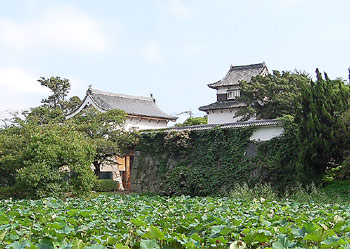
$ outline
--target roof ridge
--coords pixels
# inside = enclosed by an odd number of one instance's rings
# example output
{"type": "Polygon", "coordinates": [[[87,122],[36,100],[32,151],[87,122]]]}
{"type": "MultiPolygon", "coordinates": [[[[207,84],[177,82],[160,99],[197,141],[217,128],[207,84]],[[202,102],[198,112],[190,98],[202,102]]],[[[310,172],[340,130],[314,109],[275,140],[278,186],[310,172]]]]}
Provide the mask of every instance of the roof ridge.
{"type": "Polygon", "coordinates": [[[250,81],[252,77],[254,77],[257,75],[261,74],[266,70],[268,71],[267,67],[264,61],[262,63],[243,65],[235,66],[231,65],[228,71],[224,77],[220,80],[213,83],[208,84],[208,87],[215,89],[217,89],[217,87],[235,85],[239,84],[239,81],[250,81]]]}
{"type": "Polygon", "coordinates": [[[103,91],[96,89],[91,89],[91,93],[106,95],[120,97],[122,98],[135,99],[149,101],[153,102],[154,100],[154,98],[152,97],[138,96],[123,94],[115,93],[104,91],[103,91]]]}
{"type": "Polygon", "coordinates": [[[281,121],[277,119],[267,119],[265,120],[256,120],[237,122],[230,123],[216,124],[206,124],[189,126],[177,127],[170,127],[162,130],[158,130],[158,132],[165,132],[180,131],[185,130],[194,131],[198,131],[211,129],[217,127],[223,129],[227,129],[238,128],[254,126],[275,126],[282,125],[281,121]]]}
{"type": "Polygon", "coordinates": [[[244,69],[248,69],[255,68],[264,67],[266,66],[264,62],[262,63],[251,64],[245,65],[241,65],[235,66],[231,65],[230,71],[234,69],[237,70],[244,69]]]}

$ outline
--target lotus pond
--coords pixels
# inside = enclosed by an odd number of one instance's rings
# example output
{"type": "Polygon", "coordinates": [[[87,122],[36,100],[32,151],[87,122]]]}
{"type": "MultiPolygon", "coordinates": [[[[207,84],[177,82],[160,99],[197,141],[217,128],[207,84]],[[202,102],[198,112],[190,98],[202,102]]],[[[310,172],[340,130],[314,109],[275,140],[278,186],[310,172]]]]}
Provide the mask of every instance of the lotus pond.
{"type": "Polygon", "coordinates": [[[318,204],[314,203],[304,204],[288,201],[280,202],[264,200],[243,201],[227,198],[218,198],[208,197],[204,198],[147,196],[146,195],[102,195],[90,200],[78,199],[67,199],[63,200],[51,198],[38,200],[0,200],[0,248],[38,248],[43,249],[56,248],[73,249],[128,248],[350,248],[350,205],[326,204],[318,204]]]}

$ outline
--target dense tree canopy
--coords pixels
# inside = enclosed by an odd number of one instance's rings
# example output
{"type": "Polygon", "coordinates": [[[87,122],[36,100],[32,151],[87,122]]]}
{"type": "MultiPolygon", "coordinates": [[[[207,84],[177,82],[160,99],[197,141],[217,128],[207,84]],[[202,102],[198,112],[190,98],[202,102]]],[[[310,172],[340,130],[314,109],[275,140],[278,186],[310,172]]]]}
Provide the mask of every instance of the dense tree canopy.
{"type": "Polygon", "coordinates": [[[105,112],[100,112],[93,108],[90,108],[70,120],[70,123],[75,126],[77,130],[83,134],[89,143],[94,144],[96,148],[96,153],[94,157],[93,163],[95,167],[95,171],[96,175],[99,175],[101,165],[104,161],[109,160],[117,155],[122,156],[126,151],[131,146],[137,141],[137,137],[135,133],[127,132],[124,127],[126,115],[125,111],[117,110],[112,110],[105,112]]]}
{"type": "Polygon", "coordinates": [[[339,166],[344,160],[345,154],[349,147],[349,138],[344,121],[342,117],[350,107],[350,95],[349,86],[344,83],[341,79],[331,80],[325,73],[324,79],[318,69],[316,71],[317,80],[309,85],[303,86],[295,120],[299,127],[300,155],[299,167],[303,176],[307,179],[313,179],[319,181],[324,174],[327,168],[339,166]]]}
{"type": "Polygon", "coordinates": [[[190,117],[186,119],[183,123],[176,124],[175,126],[178,127],[187,126],[198,125],[207,124],[208,122],[207,116],[203,117],[190,117]]]}
{"type": "Polygon", "coordinates": [[[44,86],[50,88],[53,94],[42,100],[43,105],[23,113],[24,119],[15,118],[13,123],[0,130],[0,186],[13,186],[31,196],[37,197],[55,195],[59,195],[66,191],[72,191],[78,194],[89,193],[96,179],[90,165],[95,165],[95,173],[99,176],[100,166],[104,161],[115,158],[116,155],[122,156],[130,146],[138,140],[136,134],[126,131],[125,126],[126,112],[119,110],[113,110],[106,112],[100,112],[92,108],[88,108],[82,113],[67,121],[65,115],[73,111],[80,102],[79,98],[75,96],[66,101],[70,86],[69,80],[56,77],[52,77],[48,79],[42,78],[38,81],[44,86]]]}
{"type": "Polygon", "coordinates": [[[53,124],[39,125],[35,122],[31,123],[26,123],[19,120],[16,124],[4,130],[0,134],[0,174],[3,185],[14,185],[20,190],[34,197],[39,197],[55,195],[59,195],[66,191],[72,191],[77,194],[84,194],[90,192],[94,183],[95,178],[90,166],[95,153],[95,149],[94,145],[89,143],[78,131],[73,130],[70,126],[59,124],[53,124]],[[69,179],[67,173],[70,172],[71,177],[69,179]]]}
{"type": "Polygon", "coordinates": [[[242,120],[247,120],[255,116],[259,119],[272,119],[286,115],[295,115],[295,98],[300,96],[302,87],[309,84],[310,78],[304,73],[294,72],[294,73],[286,71],[281,73],[278,71],[273,71],[273,73],[266,76],[262,76],[260,75],[252,78],[251,82],[248,83],[244,81],[240,83],[241,93],[239,100],[243,102],[246,105],[238,111],[236,115],[242,117],[242,120]]]}
{"type": "Polygon", "coordinates": [[[70,90],[71,85],[68,79],[62,79],[59,77],[53,77],[47,78],[41,77],[38,81],[41,85],[46,87],[50,89],[52,93],[51,95],[41,101],[44,106],[50,109],[57,109],[62,111],[66,114],[74,110],[81,102],[80,98],[77,96],[72,97],[68,100],[66,99],[70,90]]]}

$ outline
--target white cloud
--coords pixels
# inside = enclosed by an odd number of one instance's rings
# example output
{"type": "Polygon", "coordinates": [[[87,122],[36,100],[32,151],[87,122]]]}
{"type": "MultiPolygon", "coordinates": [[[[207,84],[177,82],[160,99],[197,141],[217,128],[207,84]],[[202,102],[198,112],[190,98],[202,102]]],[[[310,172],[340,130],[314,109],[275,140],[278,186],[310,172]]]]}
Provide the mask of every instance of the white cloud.
{"type": "MultiPolygon", "coordinates": [[[[48,88],[41,86],[37,80],[39,79],[40,75],[18,67],[7,67],[5,68],[0,68],[0,112],[4,112],[4,110],[21,110],[28,109],[40,105],[41,100],[46,97],[50,95],[50,91],[48,88]]],[[[88,86],[79,79],[71,76],[61,78],[68,78],[71,84],[71,88],[69,96],[77,95],[83,98],[86,90],[87,90],[88,86]]]]}
{"type": "Polygon", "coordinates": [[[83,12],[72,7],[66,6],[54,9],[47,9],[40,15],[30,20],[21,22],[17,22],[9,18],[0,18],[0,41],[6,46],[11,49],[22,50],[26,50],[36,48],[58,48],[56,47],[69,48],[78,51],[86,52],[87,51],[97,52],[105,50],[109,44],[109,38],[102,32],[100,23],[83,12]]]}
{"type": "Polygon", "coordinates": [[[143,48],[141,52],[145,60],[150,63],[159,63],[162,61],[162,57],[159,46],[156,41],[149,41],[143,48]]]}
{"type": "MultiPolygon", "coordinates": [[[[34,74],[26,71],[20,68],[14,67],[7,67],[9,68],[4,68],[0,69],[0,86],[2,89],[6,89],[20,93],[34,94],[37,93],[44,93],[46,92],[44,88],[37,82],[38,77],[34,74]]],[[[3,96],[3,91],[2,94],[3,96]]]]}
{"type": "Polygon", "coordinates": [[[20,68],[14,67],[10,67],[6,68],[0,68],[0,89],[1,95],[0,102],[1,110],[10,109],[10,110],[17,109],[24,109],[38,105],[43,97],[48,95],[49,91],[43,87],[37,82],[38,76],[33,73],[27,71],[20,68]]]}

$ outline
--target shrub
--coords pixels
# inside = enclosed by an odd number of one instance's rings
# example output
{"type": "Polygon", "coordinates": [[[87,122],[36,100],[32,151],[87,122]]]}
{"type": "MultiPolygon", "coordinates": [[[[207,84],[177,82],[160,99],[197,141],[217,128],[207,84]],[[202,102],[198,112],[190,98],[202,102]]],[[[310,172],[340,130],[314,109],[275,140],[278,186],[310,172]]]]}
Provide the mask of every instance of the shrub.
{"type": "Polygon", "coordinates": [[[300,183],[296,183],[293,187],[291,187],[284,193],[278,192],[274,189],[268,184],[257,184],[252,187],[246,183],[240,184],[237,183],[234,188],[230,193],[230,197],[234,199],[249,201],[256,199],[258,200],[262,198],[268,200],[275,200],[279,201],[290,200],[302,203],[308,203],[312,202],[319,203],[350,203],[350,181],[335,182],[323,188],[317,188],[314,183],[304,186],[300,183]]]}
{"type": "Polygon", "coordinates": [[[62,196],[64,192],[69,191],[64,181],[62,181],[62,177],[57,170],[51,168],[47,165],[43,164],[34,164],[27,167],[25,167],[19,170],[16,179],[16,189],[19,191],[24,189],[28,192],[31,197],[39,198],[49,196],[62,196]]]}
{"type": "Polygon", "coordinates": [[[348,181],[335,181],[333,182],[321,189],[326,195],[331,197],[333,198],[331,199],[336,198],[340,200],[349,202],[350,200],[350,180],[346,180],[348,181]]]}
{"type": "Polygon", "coordinates": [[[112,192],[117,190],[117,182],[109,179],[101,179],[96,181],[94,186],[93,189],[94,191],[99,192],[112,192]]]}
{"type": "Polygon", "coordinates": [[[330,201],[329,197],[320,189],[316,187],[316,185],[312,182],[311,184],[304,186],[300,183],[296,183],[293,187],[289,188],[286,192],[284,197],[298,202],[302,202],[303,203],[312,201],[315,202],[325,202],[325,203],[330,201]]]}
{"type": "Polygon", "coordinates": [[[13,198],[17,199],[24,198],[27,194],[28,193],[19,190],[12,186],[13,187],[0,187],[0,199],[6,199],[13,198]]]}
{"type": "Polygon", "coordinates": [[[245,200],[250,201],[254,199],[261,199],[261,198],[269,200],[274,200],[278,199],[278,195],[276,191],[272,188],[270,184],[257,184],[253,187],[249,187],[247,183],[240,184],[236,183],[233,189],[230,194],[230,197],[236,199],[245,200]]]}
{"type": "Polygon", "coordinates": [[[30,124],[22,124],[14,129],[10,129],[3,133],[1,137],[4,138],[0,148],[0,166],[7,167],[15,173],[15,187],[20,192],[26,192],[29,197],[39,198],[50,196],[60,196],[70,188],[75,195],[85,195],[91,192],[95,178],[90,166],[95,154],[95,148],[78,132],[65,125],[49,124],[41,126],[30,124]],[[19,140],[18,143],[11,142],[19,140]],[[68,177],[68,172],[71,177],[68,177]],[[68,169],[64,171],[61,169],[68,169]]]}

